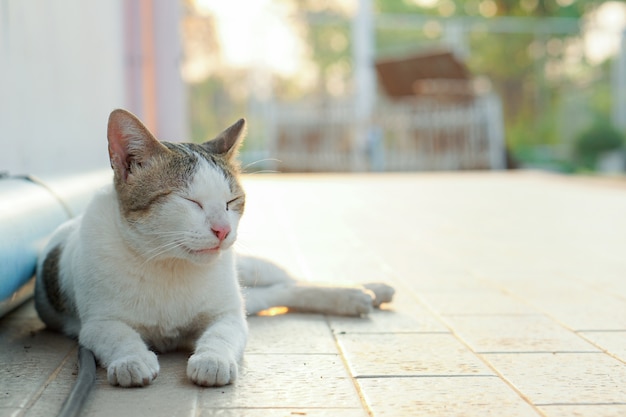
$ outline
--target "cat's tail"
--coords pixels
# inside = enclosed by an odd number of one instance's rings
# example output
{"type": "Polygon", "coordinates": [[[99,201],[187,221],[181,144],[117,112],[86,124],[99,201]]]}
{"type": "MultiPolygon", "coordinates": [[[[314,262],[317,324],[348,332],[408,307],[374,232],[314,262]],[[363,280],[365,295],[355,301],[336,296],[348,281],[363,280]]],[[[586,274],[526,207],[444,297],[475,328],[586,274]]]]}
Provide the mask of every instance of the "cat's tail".
{"type": "Polygon", "coordinates": [[[95,384],[96,378],[96,361],[93,352],[79,344],[78,357],[78,367],[79,365],[78,375],[70,393],[65,400],[57,417],[75,417],[81,415],[81,411],[90,392],[95,384]]]}

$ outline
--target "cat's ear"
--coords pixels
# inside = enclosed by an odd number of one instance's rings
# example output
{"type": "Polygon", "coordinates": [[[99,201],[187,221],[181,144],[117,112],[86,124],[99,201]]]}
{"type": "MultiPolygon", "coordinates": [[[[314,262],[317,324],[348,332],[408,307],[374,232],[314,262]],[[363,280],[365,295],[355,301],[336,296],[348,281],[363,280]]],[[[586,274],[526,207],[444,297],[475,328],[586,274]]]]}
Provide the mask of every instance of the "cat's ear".
{"type": "Polygon", "coordinates": [[[229,161],[235,158],[245,136],[246,126],[245,119],[242,118],[219,134],[216,138],[206,142],[201,145],[211,153],[222,155],[226,157],[229,161]]]}
{"type": "Polygon", "coordinates": [[[167,148],[160,143],[149,131],[136,116],[125,110],[121,109],[116,109],[109,116],[107,133],[109,154],[111,165],[116,174],[125,181],[132,174],[134,170],[149,162],[149,160],[161,152],[167,152],[167,148]]]}

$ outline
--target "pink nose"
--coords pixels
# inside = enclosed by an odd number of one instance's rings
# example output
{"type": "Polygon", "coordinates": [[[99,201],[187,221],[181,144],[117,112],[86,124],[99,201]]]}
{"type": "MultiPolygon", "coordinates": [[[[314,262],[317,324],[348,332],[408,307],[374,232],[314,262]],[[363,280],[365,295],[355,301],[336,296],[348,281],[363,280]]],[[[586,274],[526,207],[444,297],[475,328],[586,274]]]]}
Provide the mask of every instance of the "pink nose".
{"type": "Polygon", "coordinates": [[[212,226],[211,229],[214,234],[219,240],[220,242],[224,240],[227,237],[231,230],[230,226],[226,225],[215,225],[217,226],[212,226]]]}

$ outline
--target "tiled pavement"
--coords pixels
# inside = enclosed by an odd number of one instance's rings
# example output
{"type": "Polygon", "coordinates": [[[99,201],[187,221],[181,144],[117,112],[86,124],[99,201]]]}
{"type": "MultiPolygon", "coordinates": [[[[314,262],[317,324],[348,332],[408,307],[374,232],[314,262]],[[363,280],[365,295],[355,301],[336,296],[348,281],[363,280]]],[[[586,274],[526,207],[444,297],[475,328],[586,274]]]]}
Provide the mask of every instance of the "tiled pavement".
{"type": "MultiPolygon", "coordinates": [[[[396,300],[365,319],[293,314],[250,318],[250,338],[241,378],[234,386],[211,389],[196,388],[185,379],[185,353],[160,355],[161,373],[153,385],[142,389],[123,389],[107,386],[102,369],[85,413],[90,416],[428,416],[626,416],[626,179],[578,179],[534,173],[470,173],[462,174],[422,174],[279,176],[251,176],[244,179],[249,197],[239,239],[239,249],[274,258],[305,279],[316,281],[385,281],[397,287],[396,300]]],[[[75,378],[76,350],[73,342],[42,330],[30,303],[0,321],[0,416],[54,416],[75,378]]]]}

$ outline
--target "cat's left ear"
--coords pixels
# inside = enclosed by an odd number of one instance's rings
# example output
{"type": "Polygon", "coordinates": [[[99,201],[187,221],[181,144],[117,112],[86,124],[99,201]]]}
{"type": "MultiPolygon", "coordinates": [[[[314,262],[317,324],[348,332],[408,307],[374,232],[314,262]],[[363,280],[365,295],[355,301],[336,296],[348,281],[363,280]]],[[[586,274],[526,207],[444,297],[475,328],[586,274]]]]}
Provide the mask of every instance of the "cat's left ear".
{"type": "Polygon", "coordinates": [[[215,138],[202,144],[202,146],[211,153],[225,156],[228,161],[233,160],[236,156],[245,136],[246,126],[246,121],[242,118],[222,132],[215,138]]]}

